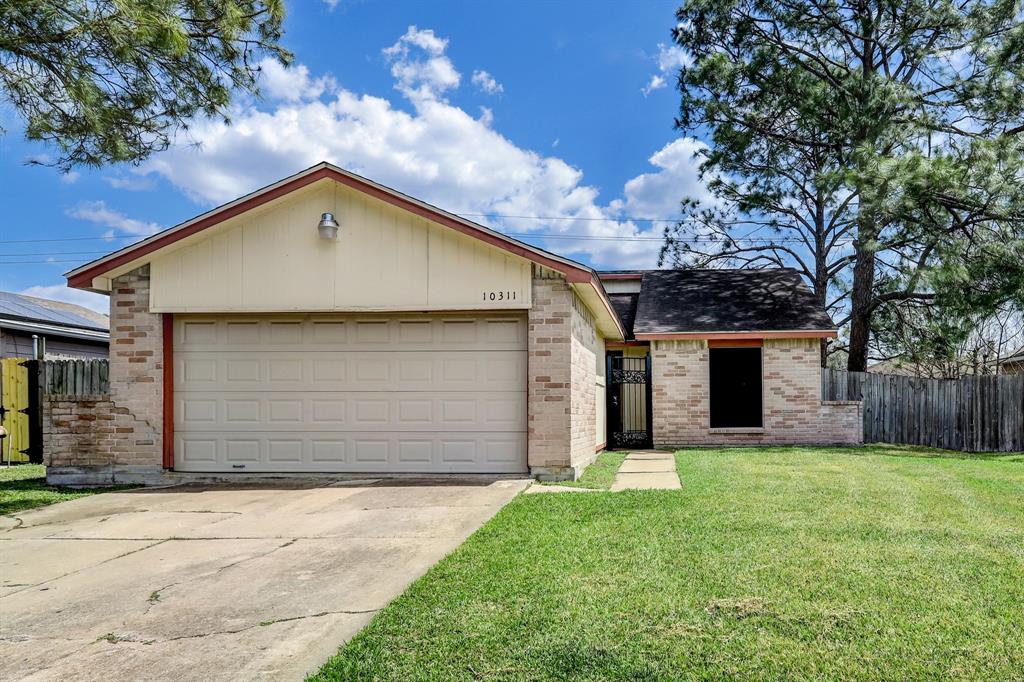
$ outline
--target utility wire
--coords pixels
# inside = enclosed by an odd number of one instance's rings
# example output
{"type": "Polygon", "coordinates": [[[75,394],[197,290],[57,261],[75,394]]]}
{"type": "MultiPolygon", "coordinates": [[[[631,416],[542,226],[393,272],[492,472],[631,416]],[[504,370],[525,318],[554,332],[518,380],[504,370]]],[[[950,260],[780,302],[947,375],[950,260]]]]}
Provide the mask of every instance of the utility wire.
{"type": "Polygon", "coordinates": [[[103,251],[71,251],[49,252],[15,253],[0,253],[0,258],[13,257],[38,256],[80,255],[87,255],[106,254],[111,252],[108,249],[103,251]]]}
{"type": "MultiPolygon", "coordinates": [[[[523,238],[557,239],[607,241],[664,241],[662,236],[644,236],[582,235],[567,233],[557,233],[509,232],[501,234],[512,237],[523,238]]],[[[137,235],[113,237],[71,237],[63,239],[17,240],[3,240],[0,244],[52,243],[56,242],[90,240],[131,239],[138,239],[137,235]]],[[[768,243],[804,243],[803,239],[790,237],[746,237],[737,235],[730,238],[732,241],[741,242],[768,243]]],[[[716,243],[724,241],[723,237],[695,236],[681,240],[686,242],[711,243],[716,243]]],[[[95,251],[91,252],[55,252],[54,256],[63,253],[108,253],[108,251],[95,251]]],[[[853,238],[842,238],[837,241],[842,244],[852,242],[853,238]]],[[[52,255],[50,254],[0,254],[0,256],[7,255],[52,255]]]]}
{"type": "Polygon", "coordinates": [[[80,263],[81,259],[49,259],[45,260],[33,260],[11,261],[0,261],[0,266],[15,264],[38,264],[61,263],[80,263]]]}

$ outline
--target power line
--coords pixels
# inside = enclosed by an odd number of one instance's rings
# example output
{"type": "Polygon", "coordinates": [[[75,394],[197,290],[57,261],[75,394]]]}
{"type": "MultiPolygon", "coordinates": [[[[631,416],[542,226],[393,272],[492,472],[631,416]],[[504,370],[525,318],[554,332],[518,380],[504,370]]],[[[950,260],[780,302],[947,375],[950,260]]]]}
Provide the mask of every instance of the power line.
{"type": "MultiPolygon", "coordinates": [[[[611,241],[663,241],[663,236],[626,235],[622,236],[608,235],[585,235],[566,233],[509,232],[504,234],[511,237],[524,238],[611,241]]],[[[804,244],[804,240],[792,237],[747,237],[738,235],[729,238],[733,241],[770,244],[775,243],[791,243],[804,244]]],[[[70,237],[65,239],[15,240],[0,241],[0,244],[11,244],[53,242],[84,240],[108,240],[112,237],[70,237]]],[[[726,241],[723,237],[695,236],[680,240],[685,242],[708,243],[715,243],[726,241]]],[[[109,251],[91,251],[89,252],[56,252],[52,254],[5,254],[10,256],[23,255],[57,255],[71,253],[82,254],[109,253],[109,251]]],[[[841,238],[836,243],[846,243],[853,242],[853,238],[841,238]]],[[[113,239],[122,239],[137,238],[137,234],[132,236],[113,237],[113,239]]]]}
{"type": "Polygon", "coordinates": [[[0,254],[0,258],[13,257],[36,256],[48,256],[71,255],[87,255],[106,254],[111,252],[108,249],[103,251],[72,251],[50,252],[16,253],[4,253],[0,254]]]}
{"type": "Polygon", "coordinates": [[[546,221],[555,220],[588,221],[599,222],[662,222],[675,223],[680,222],[681,218],[644,218],[632,216],[610,217],[590,217],[568,216],[537,216],[484,213],[461,213],[460,216],[465,217],[477,217],[519,219],[544,220],[546,221]]]}
{"type": "Polygon", "coordinates": [[[58,242],[71,241],[105,240],[109,241],[117,239],[140,239],[141,235],[109,235],[107,236],[83,237],[50,238],[46,239],[10,240],[1,240],[0,244],[33,243],[58,242]]]}

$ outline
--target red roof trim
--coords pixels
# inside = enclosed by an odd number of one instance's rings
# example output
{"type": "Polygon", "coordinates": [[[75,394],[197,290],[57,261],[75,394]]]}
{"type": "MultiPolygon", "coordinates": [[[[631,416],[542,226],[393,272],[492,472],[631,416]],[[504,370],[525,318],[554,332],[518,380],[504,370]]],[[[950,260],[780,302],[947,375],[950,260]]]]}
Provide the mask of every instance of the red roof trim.
{"type": "Polygon", "coordinates": [[[164,469],[174,469],[174,397],[173,314],[163,313],[162,317],[163,351],[162,357],[163,365],[163,408],[162,463],[164,469]]]}
{"type": "Polygon", "coordinates": [[[834,330],[796,330],[792,331],[740,332],[690,332],[668,333],[636,333],[635,338],[639,340],[726,340],[804,338],[837,338],[838,332],[834,330]]]}
{"type": "Polygon", "coordinates": [[[598,277],[603,280],[635,280],[643,278],[643,273],[598,273],[598,277]]]}
{"type": "Polygon", "coordinates": [[[123,252],[108,260],[103,260],[68,276],[69,287],[90,289],[94,278],[227,220],[322,179],[328,178],[422,217],[483,241],[513,254],[548,267],[565,275],[568,281],[573,283],[590,282],[595,278],[591,271],[542,254],[527,247],[492,233],[454,216],[429,207],[369,182],[339,171],[326,165],[264,191],[259,191],[249,198],[214,212],[191,223],[133,247],[127,247],[123,252]]]}

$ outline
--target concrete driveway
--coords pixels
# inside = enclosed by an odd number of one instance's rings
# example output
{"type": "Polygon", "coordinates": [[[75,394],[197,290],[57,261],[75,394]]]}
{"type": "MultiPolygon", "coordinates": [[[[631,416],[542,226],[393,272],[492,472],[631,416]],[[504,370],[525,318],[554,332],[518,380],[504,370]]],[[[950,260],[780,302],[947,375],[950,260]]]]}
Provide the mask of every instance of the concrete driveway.
{"type": "Polygon", "coordinates": [[[351,484],[294,483],[280,487],[175,488],[108,493],[0,518],[0,680],[181,680],[300,679],[317,668],[405,587],[458,545],[528,484],[524,481],[386,481],[351,484]]]}

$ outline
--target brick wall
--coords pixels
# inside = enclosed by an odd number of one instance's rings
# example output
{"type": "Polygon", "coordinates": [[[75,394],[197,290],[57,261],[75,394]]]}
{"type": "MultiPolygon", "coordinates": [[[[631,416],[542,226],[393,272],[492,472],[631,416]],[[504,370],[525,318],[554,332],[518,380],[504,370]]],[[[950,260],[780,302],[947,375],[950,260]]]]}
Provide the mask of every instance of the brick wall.
{"type": "Polygon", "coordinates": [[[546,480],[574,479],[595,457],[597,419],[596,388],[597,339],[592,317],[559,274],[539,268],[533,278],[532,305],[528,318],[528,462],[532,473],[546,480]]]}
{"type": "Polygon", "coordinates": [[[768,339],[762,348],[764,420],[761,430],[710,430],[710,414],[708,350],[706,341],[656,341],[651,344],[654,441],[656,446],[752,444],[858,444],[862,442],[862,425],[859,402],[821,402],[819,345],[816,339],[768,339]]]}
{"type": "Polygon", "coordinates": [[[578,297],[572,294],[570,360],[571,371],[570,382],[570,464],[576,475],[595,459],[597,438],[597,355],[597,335],[592,314],[578,297]]]}
{"type": "Polygon", "coordinates": [[[47,478],[51,483],[76,485],[133,482],[144,482],[152,477],[144,474],[158,474],[139,464],[152,454],[152,429],[150,425],[138,419],[125,407],[120,407],[107,395],[85,396],[45,396],[43,404],[44,414],[43,437],[47,478]]]}
{"type": "Polygon", "coordinates": [[[149,269],[144,267],[114,279],[110,300],[110,376],[111,392],[109,396],[45,396],[44,401],[44,454],[49,482],[65,484],[83,484],[156,481],[162,478],[163,352],[162,319],[160,313],[149,313],[149,269]]]}

